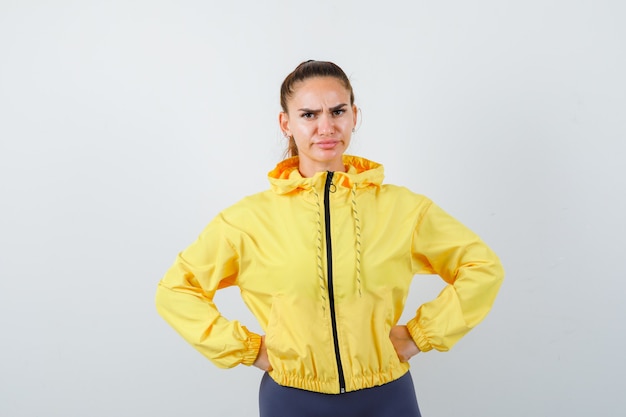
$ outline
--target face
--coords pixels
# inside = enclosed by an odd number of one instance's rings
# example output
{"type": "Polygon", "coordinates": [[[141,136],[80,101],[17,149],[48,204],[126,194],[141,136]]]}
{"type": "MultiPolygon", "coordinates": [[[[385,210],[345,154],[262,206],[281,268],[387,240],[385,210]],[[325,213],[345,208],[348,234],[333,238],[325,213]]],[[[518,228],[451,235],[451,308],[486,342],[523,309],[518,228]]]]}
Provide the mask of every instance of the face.
{"type": "Polygon", "coordinates": [[[287,102],[288,112],[282,112],[279,117],[279,121],[282,131],[289,136],[293,136],[298,150],[301,174],[307,177],[313,176],[316,172],[325,171],[345,171],[341,157],[348,147],[350,142],[352,131],[356,124],[357,118],[357,107],[350,104],[350,93],[339,80],[333,77],[314,77],[296,84],[293,95],[287,102]]]}

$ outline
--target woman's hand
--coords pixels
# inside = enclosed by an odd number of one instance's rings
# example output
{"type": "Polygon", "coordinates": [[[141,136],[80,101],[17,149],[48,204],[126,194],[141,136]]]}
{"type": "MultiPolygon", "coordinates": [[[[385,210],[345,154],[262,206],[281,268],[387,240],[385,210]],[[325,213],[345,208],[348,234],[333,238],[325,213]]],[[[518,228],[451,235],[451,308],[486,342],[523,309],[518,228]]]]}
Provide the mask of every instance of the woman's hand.
{"type": "Polygon", "coordinates": [[[420,350],[412,338],[406,325],[397,325],[391,328],[389,337],[396,351],[397,355],[401,362],[407,362],[412,357],[418,354],[420,350]]]}
{"type": "Polygon", "coordinates": [[[271,365],[268,358],[267,351],[265,343],[265,336],[261,336],[261,345],[256,359],[252,365],[264,371],[271,371],[272,369],[271,365]]]}

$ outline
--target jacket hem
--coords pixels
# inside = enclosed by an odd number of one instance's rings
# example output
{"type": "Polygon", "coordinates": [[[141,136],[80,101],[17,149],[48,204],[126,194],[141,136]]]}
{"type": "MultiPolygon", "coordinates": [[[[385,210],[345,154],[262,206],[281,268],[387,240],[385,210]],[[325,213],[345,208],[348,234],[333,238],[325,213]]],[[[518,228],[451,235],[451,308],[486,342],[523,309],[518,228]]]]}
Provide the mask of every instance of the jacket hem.
{"type": "MultiPolygon", "coordinates": [[[[305,378],[299,375],[290,375],[274,370],[267,372],[270,376],[277,384],[288,387],[309,391],[327,394],[340,394],[339,389],[339,383],[337,379],[326,380],[322,380],[315,378],[305,378]]],[[[346,392],[350,392],[382,385],[398,379],[406,374],[409,370],[409,363],[399,363],[398,365],[384,372],[353,376],[345,375],[346,383],[346,392]]]]}

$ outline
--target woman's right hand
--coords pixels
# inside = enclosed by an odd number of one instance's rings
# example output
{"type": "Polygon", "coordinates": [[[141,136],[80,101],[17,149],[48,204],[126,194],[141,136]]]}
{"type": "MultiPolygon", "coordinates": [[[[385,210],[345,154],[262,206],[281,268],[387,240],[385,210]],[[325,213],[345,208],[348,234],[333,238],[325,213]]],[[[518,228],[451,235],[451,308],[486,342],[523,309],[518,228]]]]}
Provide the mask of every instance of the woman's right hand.
{"type": "Polygon", "coordinates": [[[271,371],[272,369],[271,365],[268,358],[267,351],[265,343],[265,336],[261,336],[261,345],[256,359],[252,365],[264,371],[271,371]]]}

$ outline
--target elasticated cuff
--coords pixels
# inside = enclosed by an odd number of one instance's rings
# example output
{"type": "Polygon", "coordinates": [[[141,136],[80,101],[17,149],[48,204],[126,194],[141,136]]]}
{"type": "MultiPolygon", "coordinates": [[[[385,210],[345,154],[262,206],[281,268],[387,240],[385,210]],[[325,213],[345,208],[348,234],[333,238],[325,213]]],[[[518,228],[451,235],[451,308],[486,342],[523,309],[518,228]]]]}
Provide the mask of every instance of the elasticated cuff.
{"type": "Polygon", "coordinates": [[[255,333],[250,332],[244,327],[248,337],[245,343],[245,350],[243,354],[242,361],[241,363],[244,365],[249,366],[253,365],[258,355],[261,345],[261,336],[255,333]]]}
{"type": "Polygon", "coordinates": [[[433,347],[427,339],[423,331],[418,325],[416,320],[412,319],[407,323],[407,327],[411,336],[417,345],[421,352],[425,352],[429,351],[433,349],[433,347]]]}

